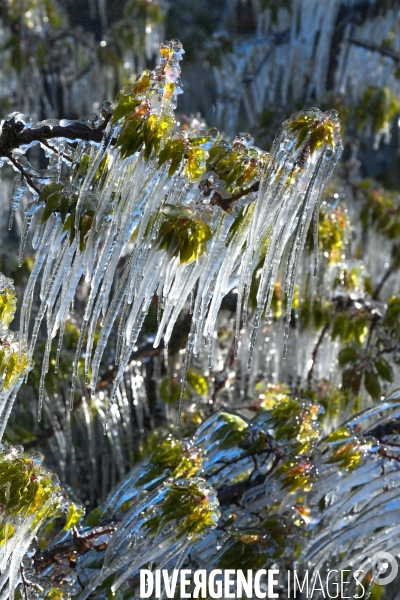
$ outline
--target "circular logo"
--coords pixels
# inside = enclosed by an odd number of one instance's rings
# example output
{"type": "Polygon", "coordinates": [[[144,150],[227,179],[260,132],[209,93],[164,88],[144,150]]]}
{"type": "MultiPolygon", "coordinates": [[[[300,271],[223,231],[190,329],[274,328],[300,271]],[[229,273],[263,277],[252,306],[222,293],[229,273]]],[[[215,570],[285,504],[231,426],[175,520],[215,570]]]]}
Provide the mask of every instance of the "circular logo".
{"type": "Polygon", "coordinates": [[[372,558],[372,574],[374,583],[384,586],[394,581],[398,573],[398,565],[395,557],[391,554],[387,552],[382,551],[374,554],[372,558]]]}

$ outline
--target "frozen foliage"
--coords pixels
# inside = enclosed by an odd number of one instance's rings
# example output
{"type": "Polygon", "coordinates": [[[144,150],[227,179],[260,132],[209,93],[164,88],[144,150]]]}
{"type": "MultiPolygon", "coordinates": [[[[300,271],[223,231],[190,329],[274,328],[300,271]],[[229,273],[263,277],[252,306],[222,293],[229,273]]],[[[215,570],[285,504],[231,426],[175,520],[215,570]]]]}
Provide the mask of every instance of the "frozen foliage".
{"type": "Polygon", "coordinates": [[[15,589],[24,578],[22,562],[28,550],[40,527],[51,517],[56,513],[60,503],[60,490],[56,476],[42,466],[43,457],[38,454],[30,456],[24,453],[22,447],[13,447],[1,443],[0,449],[0,598],[4,600],[14,597],[15,589]]]}
{"type": "MultiPolygon", "coordinates": [[[[192,323],[182,376],[182,396],[191,354],[197,354],[204,341],[210,345],[222,299],[233,289],[238,287],[237,346],[241,324],[246,322],[248,298],[253,273],[262,270],[249,353],[249,365],[259,325],[264,313],[267,319],[281,256],[288,249],[286,273],[287,314],[284,346],[287,342],[291,306],[298,265],[309,225],[314,217],[315,240],[318,244],[316,224],[321,195],[342,151],[338,113],[311,109],[295,114],[283,124],[269,155],[255,147],[249,134],[238,134],[230,144],[215,130],[176,130],[174,116],[177,94],[181,93],[179,77],[183,48],[177,40],[160,45],[161,63],[153,72],[145,71],[135,84],[122,89],[114,113],[106,102],[95,128],[84,123],[54,122],[31,123],[24,115],[13,113],[2,121],[3,140],[16,134],[18,147],[10,163],[24,173],[34,197],[26,209],[25,228],[21,243],[23,248],[29,228],[35,227],[36,258],[24,296],[21,311],[21,341],[28,346],[31,361],[41,322],[46,315],[48,338],[43,364],[38,408],[41,413],[44,377],[49,368],[49,355],[53,338],[59,333],[59,347],[79,282],[84,277],[89,289],[74,366],[73,395],[79,357],[84,350],[86,378],[95,392],[101,359],[115,321],[119,320],[115,359],[118,367],[111,399],[112,404],[154,295],[159,296],[159,323],[154,345],[168,344],[175,323],[190,294],[195,290],[192,323]],[[37,139],[50,157],[48,169],[39,173],[19,154],[37,139]],[[41,304],[30,334],[30,318],[35,287],[40,273],[41,304]],[[72,148],[64,138],[80,139],[83,128],[87,137],[101,140],[99,146],[82,142],[72,148]],[[56,137],[50,144],[41,140],[56,137]]],[[[12,203],[17,204],[21,195],[17,184],[12,203]]]]}
{"type": "MultiPolygon", "coordinates": [[[[270,409],[262,410],[251,419],[229,411],[216,413],[202,423],[191,439],[182,440],[168,436],[148,458],[137,464],[112,492],[103,504],[88,515],[79,533],[80,539],[88,541],[82,548],[76,567],[41,565],[47,554],[38,551],[34,558],[37,571],[52,577],[55,572],[66,581],[63,589],[81,598],[102,597],[106,584],[119,597],[138,597],[139,568],[167,569],[171,577],[173,569],[232,569],[279,568],[282,576],[289,568],[308,569],[311,582],[317,570],[325,577],[329,569],[351,568],[364,570],[364,588],[372,587],[375,575],[370,560],[376,551],[391,548],[395,553],[399,505],[396,497],[399,480],[398,433],[399,401],[395,398],[363,413],[326,437],[321,434],[323,412],[317,403],[283,396],[277,399],[269,395],[270,409]],[[389,500],[390,510],[383,509],[389,500]]],[[[50,553],[69,545],[65,535],[48,547],[50,553]]],[[[284,577],[279,577],[283,594],[287,588],[284,577]]],[[[357,592],[349,585],[345,592],[357,592]]],[[[70,550],[75,547],[70,535],[70,550]]]]}
{"type": "Polygon", "coordinates": [[[16,395],[23,381],[25,375],[28,371],[28,365],[26,347],[20,347],[19,336],[8,329],[8,326],[13,319],[16,308],[16,295],[12,280],[7,278],[0,272],[0,441],[1,441],[16,395]]]}

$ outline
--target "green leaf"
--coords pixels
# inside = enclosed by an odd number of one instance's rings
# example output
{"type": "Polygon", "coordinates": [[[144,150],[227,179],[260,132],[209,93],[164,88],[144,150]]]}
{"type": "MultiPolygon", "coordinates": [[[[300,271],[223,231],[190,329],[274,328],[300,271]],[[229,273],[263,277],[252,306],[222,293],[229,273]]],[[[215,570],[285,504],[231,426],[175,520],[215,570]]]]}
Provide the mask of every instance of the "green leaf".
{"type": "Polygon", "coordinates": [[[183,158],[184,148],[183,141],[181,147],[175,147],[170,166],[168,173],[168,177],[171,177],[177,170],[181,164],[183,158]]]}
{"type": "Polygon", "coordinates": [[[130,113],[133,113],[138,106],[142,103],[139,100],[135,99],[131,96],[120,96],[117,106],[114,111],[113,116],[113,121],[114,123],[118,121],[122,118],[126,116],[130,113]]]}
{"type": "Polygon", "coordinates": [[[44,187],[40,193],[39,197],[39,201],[47,202],[50,196],[51,196],[55,193],[59,193],[60,192],[64,189],[64,184],[60,183],[51,182],[44,187]]]}
{"type": "Polygon", "coordinates": [[[360,389],[362,376],[360,370],[352,368],[347,370],[343,371],[342,378],[342,383],[344,390],[351,390],[354,394],[358,394],[360,389]]]}
{"type": "Polygon", "coordinates": [[[65,223],[65,220],[67,215],[69,211],[69,203],[68,198],[64,195],[62,195],[60,201],[60,214],[62,222],[63,223],[65,223]]]}
{"type": "Polygon", "coordinates": [[[69,506],[66,518],[66,522],[63,529],[65,530],[69,530],[77,524],[84,515],[84,509],[81,507],[77,507],[72,501],[69,506]]]}
{"type": "Polygon", "coordinates": [[[349,325],[349,319],[347,313],[341,313],[336,316],[333,322],[332,330],[331,335],[332,340],[338,338],[342,341],[345,341],[348,333],[349,325]]]}
{"type": "Polygon", "coordinates": [[[189,370],[187,376],[187,380],[191,387],[195,390],[198,395],[203,396],[208,396],[208,387],[207,382],[204,376],[197,373],[190,369],[189,370]]]}
{"type": "Polygon", "coordinates": [[[380,397],[382,392],[377,373],[373,370],[366,370],[364,378],[364,384],[367,391],[371,396],[374,400],[378,400],[380,397]]]}
{"type": "Polygon", "coordinates": [[[393,380],[393,371],[391,367],[385,359],[381,358],[380,359],[376,361],[375,366],[376,369],[380,378],[388,382],[392,382],[393,380]]]}
{"type": "Polygon", "coordinates": [[[338,357],[339,365],[342,367],[347,364],[349,363],[353,363],[357,361],[358,357],[357,353],[355,349],[351,347],[344,347],[339,353],[338,357]]]}

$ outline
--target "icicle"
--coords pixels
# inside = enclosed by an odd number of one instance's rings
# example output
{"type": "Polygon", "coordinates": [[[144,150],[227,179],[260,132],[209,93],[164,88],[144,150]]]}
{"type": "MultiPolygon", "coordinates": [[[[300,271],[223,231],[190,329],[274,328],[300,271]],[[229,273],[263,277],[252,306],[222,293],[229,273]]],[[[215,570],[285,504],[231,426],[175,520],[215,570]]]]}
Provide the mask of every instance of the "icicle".
{"type": "MultiPolygon", "coordinates": [[[[36,258],[25,290],[21,308],[20,327],[21,344],[27,346],[30,316],[32,307],[34,288],[44,261],[46,259],[52,236],[57,225],[55,218],[51,217],[48,221],[45,228],[44,234],[37,252],[36,258]]],[[[19,354],[19,356],[19,362],[21,359],[19,354]]]]}
{"type": "Polygon", "coordinates": [[[11,230],[15,214],[18,208],[23,195],[27,188],[27,184],[25,179],[21,174],[17,174],[14,179],[14,183],[11,196],[11,209],[9,222],[8,229],[11,230]]]}
{"type": "Polygon", "coordinates": [[[74,397],[77,378],[78,374],[79,362],[81,358],[82,347],[85,334],[87,327],[87,321],[83,320],[76,350],[75,357],[73,363],[73,370],[71,387],[70,402],[70,407],[69,405],[70,410],[73,410],[74,402],[74,397]]]}
{"type": "Polygon", "coordinates": [[[60,325],[59,334],[59,338],[57,346],[56,357],[54,369],[54,373],[58,373],[59,364],[61,353],[64,334],[66,323],[66,321],[62,321],[60,325]]]}
{"type": "Polygon", "coordinates": [[[314,271],[313,276],[317,278],[318,272],[318,254],[319,250],[318,231],[319,215],[320,201],[315,206],[313,216],[313,244],[314,266],[314,271]]]}
{"type": "Polygon", "coordinates": [[[39,385],[39,390],[38,413],[38,420],[40,423],[41,419],[44,393],[45,377],[48,372],[49,362],[49,358],[51,350],[51,339],[50,334],[46,342],[44,354],[43,359],[41,375],[39,385]]]}
{"type": "Polygon", "coordinates": [[[20,246],[19,253],[19,259],[18,263],[20,268],[22,266],[23,258],[25,247],[32,221],[33,217],[33,212],[25,210],[23,228],[21,236],[20,246]]]}

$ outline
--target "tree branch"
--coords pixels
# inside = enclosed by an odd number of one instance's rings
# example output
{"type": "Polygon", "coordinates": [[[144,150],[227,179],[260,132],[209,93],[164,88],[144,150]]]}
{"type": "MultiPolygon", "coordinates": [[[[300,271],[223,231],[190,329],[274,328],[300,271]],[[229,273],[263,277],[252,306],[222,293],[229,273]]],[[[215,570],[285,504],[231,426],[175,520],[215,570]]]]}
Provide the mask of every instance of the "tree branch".
{"type": "Polygon", "coordinates": [[[372,52],[376,52],[382,55],[389,57],[397,63],[400,64],[400,55],[394,52],[389,48],[383,46],[379,46],[373,43],[355,39],[356,38],[351,38],[347,41],[352,44],[358,46],[368,49],[372,52]]]}
{"type": "Polygon", "coordinates": [[[232,210],[231,204],[236,201],[253,192],[257,192],[259,190],[259,186],[260,182],[256,181],[253,185],[246,189],[242,190],[229,198],[223,198],[221,194],[218,190],[215,190],[213,195],[210,201],[210,205],[213,206],[217,205],[221,207],[225,212],[231,212],[232,210]]]}
{"type": "Polygon", "coordinates": [[[378,300],[379,296],[380,293],[383,287],[389,278],[395,271],[397,267],[396,263],[392,263],[392,265],[388,268],[380,281],[377,286],[372,297],[374,300],[378,300]]]}
{"type": "Polygon", "coordinates": [[[325,323],[325,324],[321,331],[316,344],[312,353],[312,359],[311,366],[308,373],[307,380],[308,385],[311,385],[312,382],[314,369],[316,362],[319,349],[328,330],[330,325],[329,323],[325,323]]]}
{"type": "Polygon", "coordinates": [[[118,521],[114,521],[103,526],[96,527],[88,531],[86,535],[80,535],[76,532],[73,537],[52,546],[42,551],[37,550],[33,558],[35,573],[39,574],[55,562],[57,562],[57,557],[76,557],[76,554],[81,555],[85,554],[93,549],[98,551],[102,551],[108,546],[108,542],[105,541],[100,544],[95,543],[99,538],[105,535],[112,535],[116,529],[118,521]]]}
{"type": "Polygon", "coordinates": [[[22,123],[18,122],[14,118],[4,123],[0,137],[0,155],[9,158],[13,150],[22,146],[28,145],[34,142],[43,142],[45,146],[47,140],[57,138],[62,138],[74,141],[78,140],[89,141],[99,143],[102,141],[106,127],[111,115],[110,114],[98,128],[91,128],[85,123],[77,121],[66,126],[56,125],[44,125],[41,127],[25,128],[21,130],[22,123]]]}
{"type": "Polygon", "coordinates": [[[340,48],[344,38],[347,27],[363,24],[367,19],[371,19],[387,9],[380,2],[372,3],[367,0],[360,0],[359,2],[351,3],[341,3],[333,33],[326,81],[326,86],[329,91],[335,90],[335,75],[337,72],[338,63],[340,55],[340,48]]]}

